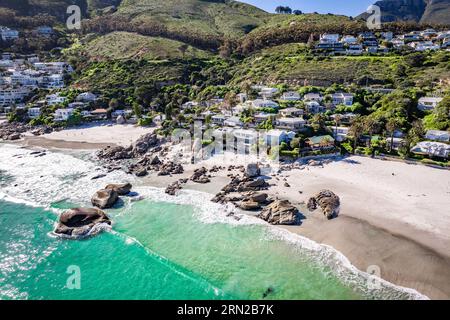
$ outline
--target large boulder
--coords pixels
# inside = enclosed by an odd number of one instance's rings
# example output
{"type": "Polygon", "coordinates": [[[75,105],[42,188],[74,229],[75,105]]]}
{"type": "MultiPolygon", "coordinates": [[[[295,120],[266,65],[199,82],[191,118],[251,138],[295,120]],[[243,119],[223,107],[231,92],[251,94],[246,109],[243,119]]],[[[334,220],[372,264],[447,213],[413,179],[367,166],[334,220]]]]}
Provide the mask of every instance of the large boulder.
{"type": "Polygon", "coordinates": [[[339,214],[340,206],[340,199],[336,194],[329,190],[322,190],[317,194],[313,197],[310,198],[308,202],[307,207],[310,211],[316,210],[318,206],[321,208],[324,214],[329,220],[334,218],[339,214]]]}
{"type": "Polygon", "coordinates": [[[132,158],[130,154],[129,149],[119,146],[111,147],[112,146],[107,146],[107,147],[101,150],[97,153],[97,155],[100,159],[113,160],[120,160],[132,158]]]}
{"type": "Polygon", "coordinates": [[[135,156],[144,155],[150,148],[155,147],[157,146],[159,142],[156,134],[152,133],[150,133],[140,137],[138,140],[133,143],[132,147],[132,151],[135,156]]]}
{"type": "Polygon", "coordinates": [[[259,164],[252,163],[250,164],[248,164],[246,169],[245,171],[245,175],[250,178],[252,178],[260,176],[260,169],[258,165],[259,164]]]}
{"type": "Polygon", "coordinates": [[[291,204],[288,200],[276,200],[262,210],[258,217],[264,220],[273,225],[293,225],[298,224],[299,220],[298,209],[291,204]]]}
{"type": "Polygon", "coordinates": [[[116,191],[109,189],[110,190],[104,189],[98,191],[92,196],[91,201],[92,205],[93,205],[101,209],[105,209],[113,207],[113,205],[117,202],[118,198],[118,194],[116,191]]]}
{"type": "Polygon", "coordinates": [[[126,183],[124,184],[109,184],[104,188],[107,190],[112,190],[116,192],[117,192],[117,194],[121,196],[129,194],[132,188],[132,186],[130,183],[126,183]]]}
{"type": "Polygon", "coordinates": [[[102,231],[101,225],[102,226],[112,225],[109,218],[102,210],[95,208],[75,208],[64,212],[60,215],[58,223],[54,231],[55,234],[70,238],[80,238],[97,234],[102,231]]]}

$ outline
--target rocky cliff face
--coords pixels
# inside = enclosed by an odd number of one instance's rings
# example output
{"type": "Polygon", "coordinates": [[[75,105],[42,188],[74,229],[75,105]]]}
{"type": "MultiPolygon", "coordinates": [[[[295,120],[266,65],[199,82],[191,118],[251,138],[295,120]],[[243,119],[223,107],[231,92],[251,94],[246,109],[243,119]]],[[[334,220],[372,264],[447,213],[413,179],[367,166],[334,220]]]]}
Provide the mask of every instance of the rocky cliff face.
{"type": "MultiPolygon", "coordinates": [[[[383,0],[373,3],[381,8],[383,22],[404,21],[414,21],[424,23],[450,24],[450,0],[383,0]]],[[[359,17],[366,18],[368,14],[363,14],[359,17]]]]}

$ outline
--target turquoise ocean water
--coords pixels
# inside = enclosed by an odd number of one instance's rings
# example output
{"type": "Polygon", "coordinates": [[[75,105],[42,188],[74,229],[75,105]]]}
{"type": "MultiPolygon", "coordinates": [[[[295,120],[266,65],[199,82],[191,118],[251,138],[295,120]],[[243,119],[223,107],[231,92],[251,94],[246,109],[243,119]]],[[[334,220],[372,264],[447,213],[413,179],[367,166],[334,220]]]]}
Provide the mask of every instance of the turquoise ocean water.
{"type": "Polygon", "coordinates": [[[35,158],[29,150],[0,144],[0,299],[261,299],[269,287],[274,290],[267,299],[400,299],[421,298],[414,291],[396,287],[383,281],[378,288],[370,288],[368,276],[352,267],[344,257],[333,249],[267,225],[252,217],[244,217],[239,221],[227,216],[227,208],[209,202],[209,195],[186,191],[175,199],[167,196],[160,190],[140,185],[138,181],[131,181],[146,200],[134,203],[125,198],[123,205],[107,212],[114,222],[113,229],[96,237],[80,241],[63,240],[51,235],[58,213],[72,206],[86,206],[91,193],[107,182],[133,178],[117,172],[97,182],[90,177],[100,171],[89,158],[89,154],[48,153],[45,157],[35,158]],[[73,267],[80,271],[79,288],[73,289],[67,285],[73,267]]]}

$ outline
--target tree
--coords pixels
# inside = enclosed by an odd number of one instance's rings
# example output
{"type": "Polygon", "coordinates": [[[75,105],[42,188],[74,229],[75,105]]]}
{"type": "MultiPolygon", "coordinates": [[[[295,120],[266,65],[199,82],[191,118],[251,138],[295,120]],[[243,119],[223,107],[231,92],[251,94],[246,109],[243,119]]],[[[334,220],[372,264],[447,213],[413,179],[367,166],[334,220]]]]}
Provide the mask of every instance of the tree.
{"type": "Polygon", "coordinates": [[[343,117],[339,114],[336,114],[335,117],[335,135],[336,139],[337,137],[338,128],[341,122],[342,118],[343,117]]]}
{"type": "Polygon", "coordinates": [[[355,152],[357,147],[357,143],[360,138],[364,132],[364,117],[357,115],[359,116],[355,117],[349,129],[349,134],[353,136],[354,140],[354,143],[353,152],[355,152]]]}
{"type": "Polygon", "coordinates": [[[450,95],[448,95],[437,105],[432,114],[425,116],[423,123],[427,130],[428,129],[443,130],[447,130],[450,126],[450,95]]]}
{"type": "Polygon", "coordinates": [[[301,15],[304,13],[300,10],[295,10],[294,9],[293,14],[297,15],[301,15]]]}
{"type": "Polygon", "coordinates": [[[279,6],[275,9],[276,13],[281,14],[292,14],[292,9],[290,7],[286,6],[279,6]]]}
{"type": "Polygon", "coordinates": [[[378,121],[374,118],[369,116],[364,121],[364,129],[368,132],[370,137],[369,146],[371,146],[372,140],[373,133],[379,130],[380,126],[380,122],[378,121]]]}
{"type": "Polygon", "coordinates": [[[137,103],[133,103],[132,108],[133,106],[133,111],[136,117],[139,119],[142,117],[142,106],[137,103]]]}
{"type": "Polygon", "coordinates": [[[393,148],[393,143],[395,131],[399,128],[401,124],[401,120],[400,119],[396,117],[391,117],[393,118],[389,118],[386,124],[386,130],[390,133],[391,141],[390,146],[390,150],[388,151],[392,152],[393,148]]]}
{"type": "Polygon", "coordinates": [[[237,96],[235,92],[229,91],[225,96],[224,101],[224,105],[225,109],[231,112],[232,115],[233,113],[233,109],[237,104],[237,96]]]}
{"type": "Polygon", "coordinates": [[[314,130],[316,132],[321,132],[326,131],[326,125],[325,121],[326,119],[324,114],[316,114],[312,117],[311,122],[311,126],[314,130]]]}
{"type": "Polygon", "coordinates": [[[113,111],[117,109],[119,105],[119,103],[117,99],[116,98],[112,98],[109,102],[108,107],[109,105],[109,108],[113,110],[113,111]]]}

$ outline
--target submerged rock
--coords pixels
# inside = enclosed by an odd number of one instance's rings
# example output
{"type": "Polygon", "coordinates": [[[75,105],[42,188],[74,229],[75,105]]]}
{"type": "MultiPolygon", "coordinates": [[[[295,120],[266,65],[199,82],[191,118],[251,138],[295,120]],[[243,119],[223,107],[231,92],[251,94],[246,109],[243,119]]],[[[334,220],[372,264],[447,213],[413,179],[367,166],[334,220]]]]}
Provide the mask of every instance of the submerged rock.
{"type": "Polygon", "coordinates": [[[96,192],[91,199],[91,204],[101,209],[105,209],[110,208],[117,202],[118,198],[118,194],[116,191],[112,190],[103,189],[96,192]]]}
{"type": "Polygon", "coordinates": [[[59,221],[54,231],[55,234],[75,239],[95,235],[103,230],[100,226],[111,225],[111,221],[107,215],[102,210],[95,208],[75,208],[64,212],[59,218],[59,221]]]}
{"type": "Polygon", "coordinates": [[[273,225],[291,225],[298,224],[299,220],[298,212],[299,213],[298,209],[291,204],[288,200],[276,200],[262,210],[258,217],[264,220],[273,225]]]}
{"type": "Polygon", "coordinates": [[[329,220],[334,218],[339,214],[340,204],[340,199],[336,194],[329,190],[322,190],[317,194],[313,197],[310,198],[308,202],[307,207],[310,211],[315,211],[319,205],[324,214],[329,220]]]}

